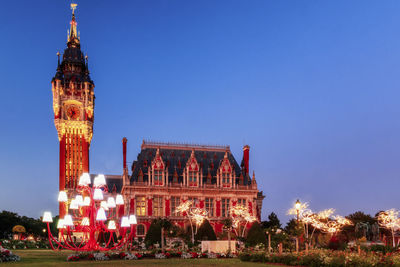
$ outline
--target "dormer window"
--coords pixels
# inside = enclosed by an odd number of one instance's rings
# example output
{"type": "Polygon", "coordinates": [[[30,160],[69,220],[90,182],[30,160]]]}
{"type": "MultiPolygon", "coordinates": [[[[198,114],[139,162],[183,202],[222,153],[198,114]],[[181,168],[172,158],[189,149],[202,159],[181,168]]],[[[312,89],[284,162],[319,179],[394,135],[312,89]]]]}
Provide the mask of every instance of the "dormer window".
{"type": "Polygon", "coordinates": [[[160,170],[155,170],[154,173],[154,184],[157,185],[162,185],[162,171],[160,170]]]}
{"type": "Polygon", "coordinates": [[[230,174],[228,173],[223,173],[222,176],[222,183],[225,184],[230,184],[230,174]]]}
{"type": "Polygon", "coordinates": [[[141,169],[140,169],[138,177],[138,182],[143,182],[143,173],[141,169]]]}
{"type": "Polygon", "coordinates": [[[191,171],[189,173],[189,186],[197,186],[197,172],[191,171]]]}

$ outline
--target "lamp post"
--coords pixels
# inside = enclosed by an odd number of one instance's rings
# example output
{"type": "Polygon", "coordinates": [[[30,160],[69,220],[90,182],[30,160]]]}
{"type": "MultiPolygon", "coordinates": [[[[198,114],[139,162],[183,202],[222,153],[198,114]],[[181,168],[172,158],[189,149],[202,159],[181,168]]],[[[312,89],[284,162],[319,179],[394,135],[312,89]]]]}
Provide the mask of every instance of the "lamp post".
{"type": "MultiPolygon", "coordinates": [[[[298,198],[295,204],[295,206],[297,217],[297,227],[299,223],[299,215],[301,207],[301,202],[299,200],[298,198]]],[[[296,251],[298,254],[299,250],[299,244],[297,234],[296,236],[296,251]]]]}
{"type": "Polygon", "coordinates": [[[116,198],[109,196],[106,201],[103,193],[108,193],[108,189],[104,175],[99,175],[95,177],[92,186],[90,177],[88,173],[85,173],[80,177],[77,189],[73,191],[69,199],[66,191],[59,191],[58,200],[62,206],[67,212],[64,218],[60,218],[56,226],[60,230],[59,240],[52,235],[50,229],[50,224],[52,221],[52,217],[51,213],[47,211],[44,213],[42,221],[47,224],[47,229],[50,245],[53,250],[60,248],[77,251],[89,251],[98,250],[105,251],[120,248],[129,243],[134,235],[126,236],[128,228],[134,224],[136,220],[131,220],[126,216],[119,217],[117,211],[124,203],[121,195],[117,195],[116,198]],[[98,243],[98,237],[107,234],[109,235],[108,240],[104,240],[105,244],[98,243]],[[114,240],[114,233],[118,233],[121,237],[121,241],[114,240]],[[81,236],[80,244],[76,244],[75,239],[77,235],[81,236]]]}

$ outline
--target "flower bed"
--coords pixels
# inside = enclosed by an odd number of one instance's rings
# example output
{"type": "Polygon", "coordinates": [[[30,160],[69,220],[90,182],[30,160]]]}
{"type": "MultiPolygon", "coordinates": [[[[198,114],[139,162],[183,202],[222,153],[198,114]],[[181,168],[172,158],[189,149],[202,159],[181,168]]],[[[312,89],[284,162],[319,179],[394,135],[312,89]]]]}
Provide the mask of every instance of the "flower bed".
{"type": "Polygon", "coordinates": [[[0,240],[0,245],[7,249],[14,249],[12,250],[19,249],[50,249],[50,246],[48,241],[44,240],[39,241],[19,240],[14,240],[2,239],[4,240],[0,240]]]}
{"type": "Polygon", "coordinates": [[[361,254],[349,251],[314,250],[306,254],[303,252],[298,254],[294,253],[271,254],[263,253],[256,253],[252,254],[248,252],[244,252],[239,255],[239,258],[243,261],[277,263],[293,266],[319,266],[323,267],[356,266],[368,267],[377,266],[383,267],[388,266],[400,266],[400,252],[393,253],[367,252],[361,252],[361,254]]]}
{"type": "Polygon", "coordinates": [[[20,257],[12,253],[11,251],[0,246],[0,262],[7,262],[20,261],[20,257]]]}

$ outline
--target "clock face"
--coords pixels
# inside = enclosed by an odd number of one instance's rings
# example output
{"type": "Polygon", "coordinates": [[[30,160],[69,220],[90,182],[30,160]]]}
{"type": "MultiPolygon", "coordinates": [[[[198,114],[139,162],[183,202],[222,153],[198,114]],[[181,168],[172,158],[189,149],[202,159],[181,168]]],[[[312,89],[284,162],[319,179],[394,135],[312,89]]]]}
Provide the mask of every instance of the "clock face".
{"type": "Polygon", "coordinates": [[[79,108],[78,108],[74,106],[71,106],[67,108],[67,116],[69,119],[76,120],[79,118],[80,113],[79,108]]]}

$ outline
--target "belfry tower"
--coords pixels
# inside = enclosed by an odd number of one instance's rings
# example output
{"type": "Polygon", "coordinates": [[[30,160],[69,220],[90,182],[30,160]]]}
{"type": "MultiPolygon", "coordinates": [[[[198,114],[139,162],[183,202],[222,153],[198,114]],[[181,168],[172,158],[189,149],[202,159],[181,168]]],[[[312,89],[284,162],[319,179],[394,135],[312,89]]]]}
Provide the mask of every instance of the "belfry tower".
{"type": "MultiPolygon", "coordinates": [[[[58,57],[58,65],[56,73],[51,82],[52,84],[54,121],[58,134],[60,144],[59,169],[59,190],[70,190],[76,188],[80,175],[85,172],[89,172],[89,148],[93,132],[94,110],[94,84],[89,75],[87,57],[84,57],[80,47],[80,37],[77,31],[77,23],[75,17],[75,11],[77,4],[71,3],[72,17],[70,28],[68,35],[67,47],[64,51],[62,58],[62,62],[60,64],[60,53],[57,53],[58,57]]],[[[64,216],[65,211],[60,210],[60,217],[64,216]]]]}

